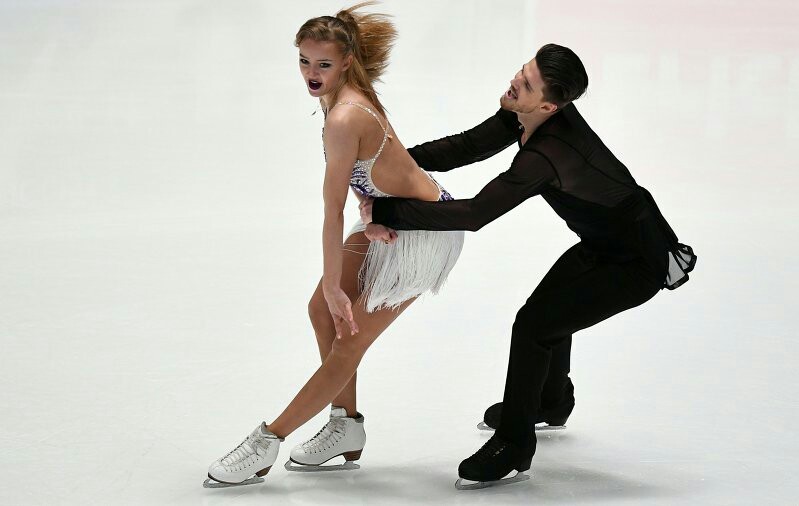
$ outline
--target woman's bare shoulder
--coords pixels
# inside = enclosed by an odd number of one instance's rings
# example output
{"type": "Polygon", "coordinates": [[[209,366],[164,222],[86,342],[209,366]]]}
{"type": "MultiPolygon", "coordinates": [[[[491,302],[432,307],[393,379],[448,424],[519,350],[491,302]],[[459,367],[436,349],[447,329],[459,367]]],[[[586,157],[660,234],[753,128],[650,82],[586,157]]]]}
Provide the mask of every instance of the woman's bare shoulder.
{"type": "Polygon", "coordinates": [[[351,107],[336,105],[328,113],[325,119],[325,128],[351,128],[359,126],[362,122],[361,115],[357,114],[354,107],[351,107]]]}

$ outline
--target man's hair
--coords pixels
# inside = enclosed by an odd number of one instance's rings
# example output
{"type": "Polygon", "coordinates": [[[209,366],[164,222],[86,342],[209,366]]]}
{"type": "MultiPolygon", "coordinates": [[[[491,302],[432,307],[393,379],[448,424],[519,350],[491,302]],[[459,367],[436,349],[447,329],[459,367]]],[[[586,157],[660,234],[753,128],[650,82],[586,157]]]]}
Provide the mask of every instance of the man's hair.
{"type": "Polygon", "coordinates": [[[554,103],[560,107],[579,98],[585,91],[588,85],[588,77],[585,69],[579,57],[570,49],[556,44],[547,44],[540,48],[535,57],[537,66],[545,84],[543,94],[546,101],[554,103]]]}

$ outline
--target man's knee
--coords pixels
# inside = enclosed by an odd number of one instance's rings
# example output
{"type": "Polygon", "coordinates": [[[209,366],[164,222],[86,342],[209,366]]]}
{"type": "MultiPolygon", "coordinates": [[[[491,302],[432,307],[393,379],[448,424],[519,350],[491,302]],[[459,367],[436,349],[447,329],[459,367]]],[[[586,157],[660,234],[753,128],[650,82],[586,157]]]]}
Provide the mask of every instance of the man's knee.
{"type": "Polygon", "coordinates": [[[542,344],[550,341],[559,335],[553,325],[552,319],[545,308],[541,305],[533,303],[528,303],[521,307],[516,315],[512,329],[512,340],[522,339],[527,340],[529,339],[542,344]]]}
{"type": "Polygon", "coordinates": [[[515,334],[517,331],[527,333],[541,326],[542,318],[541,309],[535,304],[527,303],[517,311],[513,325],[513,330],[515,334]]]}

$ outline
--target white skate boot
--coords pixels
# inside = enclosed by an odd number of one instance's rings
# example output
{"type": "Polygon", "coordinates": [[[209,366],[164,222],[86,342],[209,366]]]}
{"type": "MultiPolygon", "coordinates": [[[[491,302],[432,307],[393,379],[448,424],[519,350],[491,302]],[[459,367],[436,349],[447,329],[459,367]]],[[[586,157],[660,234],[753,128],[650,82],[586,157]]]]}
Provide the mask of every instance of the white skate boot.
{"type": "Polygon", "coordinates": [[[330,420],[313,438],[293,448],[289,460],[285,465],[286,470],[310,472],[359,469],[360,465],[353,463],[359,459],[365,444],[366,436],[363,425],[364,418],[360,413],[355,417],[348,417],[344,408],[333,406],[331,410],[330,420]],[[331,465],[321,465],[337,456],[344,456],[345,464],[331,465]]]}
{"type": "Polygon", "coordinates": [[[265,423],[262,423],[238,446],[221,458],[211,464],[208,471],[208,479],[202,484],[206,488],[219,488],[260,483],[264,481],[262,477],[267,474],[277,458],[280,443],[284,440],[276,436],[267,429],[265,423]]]}

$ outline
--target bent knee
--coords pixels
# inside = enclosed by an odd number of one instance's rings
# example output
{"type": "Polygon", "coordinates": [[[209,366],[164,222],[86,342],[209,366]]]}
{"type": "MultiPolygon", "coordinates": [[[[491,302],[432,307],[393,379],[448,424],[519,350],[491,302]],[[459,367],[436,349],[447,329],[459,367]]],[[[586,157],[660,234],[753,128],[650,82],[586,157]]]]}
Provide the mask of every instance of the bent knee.
{"type": "Polygon", "coordinates": [[[541,322],[543,314],[541,308],[534,304],[528,303],[524,305],[517,311],[514,322],[514,328],[518,326],[535,326],[541,322]]]}
{"type": "Polygon", "coordinates": [[[340,339],[335,339],[332,344],[331,353],[335,354],[339,358],[357,363],[361,360],[370,345],[365,339],[359,339],[354,336],[344,336],[340,339]]]}
{"type": "Polygon", "coordinates": [[[308,312],[309,318],[314,329],[318,330],[332,326],[333,322],[326,301],[321,297],[313,296],[308,304],[308,312]]]}
{"type": "Polygon", "coordinates": [[[546,318],[541,309],[533,305],[526,304],[517,312],[512,329],[514,336],[524,336],[531,337],[535,339],[541,338],[545,338],[549,332],[548,326],[546,318]]]}

